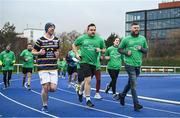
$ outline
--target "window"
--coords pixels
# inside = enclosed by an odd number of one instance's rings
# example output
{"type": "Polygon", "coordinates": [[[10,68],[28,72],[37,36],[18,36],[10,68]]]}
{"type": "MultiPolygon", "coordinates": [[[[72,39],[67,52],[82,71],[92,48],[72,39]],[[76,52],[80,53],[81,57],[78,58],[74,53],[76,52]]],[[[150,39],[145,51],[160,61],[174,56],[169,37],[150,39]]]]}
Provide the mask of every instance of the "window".
{"type": "Polygon", "coordinates": [[[127,21],[135,21],[144,20],[145,18],[145,12],[136,12],[132,13],[127,13],[126,16],[127,21]]]}

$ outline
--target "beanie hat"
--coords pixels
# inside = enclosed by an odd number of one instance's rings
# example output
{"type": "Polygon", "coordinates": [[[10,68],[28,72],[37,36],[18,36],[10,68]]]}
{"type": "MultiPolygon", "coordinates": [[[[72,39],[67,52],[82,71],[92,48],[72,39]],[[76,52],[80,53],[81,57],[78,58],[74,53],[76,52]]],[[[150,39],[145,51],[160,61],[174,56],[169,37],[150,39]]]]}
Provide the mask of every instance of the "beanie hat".
{"type": "Polygon", "coordinates": [[[46,23],[45,28],[45,32],[47,32],[49,28],[53,26],[55,29],[55,25],[52,23],[46,23]]]}

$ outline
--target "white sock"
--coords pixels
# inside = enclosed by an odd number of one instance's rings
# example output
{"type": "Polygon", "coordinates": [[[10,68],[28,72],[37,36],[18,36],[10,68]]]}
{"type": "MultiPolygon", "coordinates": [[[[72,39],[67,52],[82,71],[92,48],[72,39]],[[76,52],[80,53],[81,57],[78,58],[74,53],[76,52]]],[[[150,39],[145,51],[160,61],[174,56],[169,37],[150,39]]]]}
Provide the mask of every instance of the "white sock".
{"type": "Polygon", "coordinates": [[[88,100],[92,100],[90,98],[90,96],[86,96],[86,103],[88,100]]]}

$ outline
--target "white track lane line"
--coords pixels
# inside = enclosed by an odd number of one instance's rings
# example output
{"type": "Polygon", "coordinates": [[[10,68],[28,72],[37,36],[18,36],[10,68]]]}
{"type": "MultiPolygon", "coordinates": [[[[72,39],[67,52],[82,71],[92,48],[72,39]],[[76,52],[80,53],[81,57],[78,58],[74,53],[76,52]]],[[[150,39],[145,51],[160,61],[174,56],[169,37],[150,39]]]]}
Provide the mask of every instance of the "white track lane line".
{"type": "MultiPolygon", "coordinates": [[[[99,109],[95,108],[92,108],[82,105],[71,102],[54,97],[50,96],[49,97],[49,98],[55,100],[65,103],[76,106],[84,108],[86,108],[90,109],[104,113],[117,116],[121,117],[132,118],[133,118],[133,117],[125,115],[112,112],[99,109]]],[[[39,92],[32,90],[31,91],[37,94],[41,95],[39,92]]]]}
{"type": "MultiPolygon", "coordinates": [[[[77,106],[90,109],[101,112],[108,114],[109,114],[117,116],[129,118],[133,118],[133,117],[121,114],[116,113],[103,110],[95,108],[92,108],[82,105],[67,101],[57,98],[50,96],[48,97],[51,99],[52,99],[62,102],[76,106],[77,106]]],[[[36,91],[32,90],[30,91],[33,92],[39,95],[40,95],[42,94],[36,91]]],[[[26,81],[25,86],[27,89],[27,83],[26,81]]],[[[38,79],[34,80],[35,81],[38,79]]]]}
{"type": "MultiPolygon", "coordinates": [[[[174,101],[170,100],[162,99],[155,98],[142,96],[138,96],[138,98],[145,100],[147,100],[152,101],[165,103],[170,104],[180,105],[180,102],[178,101],[174,101]]],[[[105,92],[105,90],[100,89],[99,91],[101,92],[105,92]]],[[[128,94],[127,95],[128,97],[132,97],[132,95],[128,94]]],[[[97,90],[95,88],[91,88],[91,90],[97,90]]],[[[112,91],[109,91],[109,93],[112,93],[112,91]]],[[[118,94],[117,92],[116,94],[118,94]]]]}
{"type": "MultiPolygon", "coordinates": [[[[142,107],[150,110],[151,110],[163,112],[169,113],[177,115],[180,115],[180,113],[166,110],[159,109],[148,107],[142,107]]],[[[58,90],[66,92],[72,94],[76,94],[76,93],[71,91],[65,90],[58,88],[58,90]]],[[[100,99],[103,101],[112,102],[110,103],[115,103],[119,104],[120,103],[115,101],[104,99],[100,99]]],[[[125,103],[129,106],[134,106],[131,104],[125,103]]]]}
{"type": "MultiPolygon", "coordinates": [[[[46,115],[50,117],[57,118],[59,117],[48,113],[43,112],[39,110],[29,106],[19,102],[5,95],[1,92],[0,91],[0,95],[8,100],[13,102],[19,105],[27,108],[40,113],[46,115]]],[[[15,79],[17,80],[11,80],[13,81],[17,81],[20,79],[15,79]]],[[[0,83],[0,84],[1,85],[3,82],[0,83]]]]}

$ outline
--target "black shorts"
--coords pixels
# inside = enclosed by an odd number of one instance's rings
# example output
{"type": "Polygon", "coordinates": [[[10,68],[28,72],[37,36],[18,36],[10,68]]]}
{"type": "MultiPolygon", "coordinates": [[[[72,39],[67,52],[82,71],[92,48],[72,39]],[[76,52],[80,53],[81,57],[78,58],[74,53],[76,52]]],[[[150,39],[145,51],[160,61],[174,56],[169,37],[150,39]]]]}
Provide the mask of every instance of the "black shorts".
{"type": "Polygon", "coordinates": [[[22,72],[23,74],[27,74],[28,72],[32,73],[32,68],[28,68],[22,67],[22,72]]]}
{"type": "Polygon", "coordinates": [[[82,83],[80,82],[84,81],[84,78],[82,69],[77,69],[78,77],[78,83],[82,83]]]}
{"type": "Polygon", "coordinates": [[[95,73],[96,69],[96,66],[84,63],[80,64],[80,67],[82,71],[84,77],[88,77],[89,76],[93,77],[95,73]]]}
{"type": "Polygon", "coordinates": [[[72,66],[68,66],[67,69],[68,74],[71,75],[75,72],[77,72],[77,66],[71,67],[72,66]]]}

